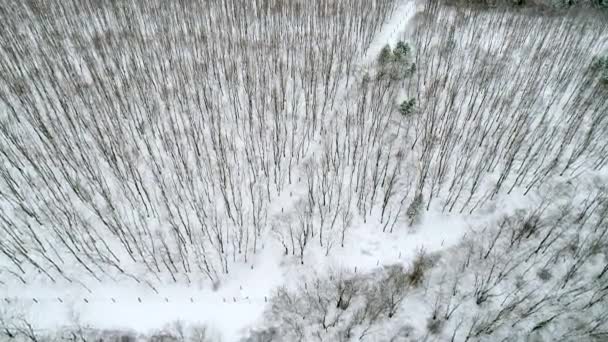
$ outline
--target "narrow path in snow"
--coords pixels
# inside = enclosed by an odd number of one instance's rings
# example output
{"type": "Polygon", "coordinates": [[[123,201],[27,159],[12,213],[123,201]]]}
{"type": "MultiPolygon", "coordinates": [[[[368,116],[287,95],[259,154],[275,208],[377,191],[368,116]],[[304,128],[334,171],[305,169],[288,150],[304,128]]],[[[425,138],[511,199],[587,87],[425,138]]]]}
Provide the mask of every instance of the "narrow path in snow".
{"type": "Polygon", "coordinates": [[[397,43],[401,34],[404,30],[409,22],[416,14],[416,3],[412,0],[406,0],[408,1],[403,1],[398,5],[393,14],[386,24],[382,28],[368,48],[361,62],[364,64],[368,64],[374,62],[383,47],[388,44],[392,47],[397,43]]]}

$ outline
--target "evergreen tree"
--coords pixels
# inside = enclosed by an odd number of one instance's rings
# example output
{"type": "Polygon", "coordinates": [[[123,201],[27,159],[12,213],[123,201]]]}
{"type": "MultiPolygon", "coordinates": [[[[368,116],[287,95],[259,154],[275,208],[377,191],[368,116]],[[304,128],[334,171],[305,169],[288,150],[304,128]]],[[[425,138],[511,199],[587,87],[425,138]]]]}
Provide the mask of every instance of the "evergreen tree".
{"type": "Polygon", "coordinates": [[[394,57],[395,55],[395,60],[400,61],[407,61],[409,57],[410,53],[410,48],[408,44],[403,42],[404,41],[399,41],[393,51],[394,57]]]}
{"type": "Polygon", "coordinates": [[[415,100],[416,99],[412,98],[409,100],[403,101],[399,107],[399,111],[402,115],[407,116],[408,116],[413,113],[413,112],[415,105],[415,100]]]}
{"type": "Polygon", "coordinates": [[[381,67],[385,66],[394,60],[394,57],[391,49],[389,45],[387,44],[382,49],[378,58],[378,63],[381,67]]]}

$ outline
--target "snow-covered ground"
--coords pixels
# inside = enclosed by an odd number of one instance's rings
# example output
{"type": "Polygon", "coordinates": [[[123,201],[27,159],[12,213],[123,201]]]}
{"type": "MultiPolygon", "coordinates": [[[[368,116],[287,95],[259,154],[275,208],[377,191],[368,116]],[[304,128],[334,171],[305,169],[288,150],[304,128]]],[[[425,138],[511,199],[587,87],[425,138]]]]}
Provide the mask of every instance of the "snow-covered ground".
{"type": "Polygon", "coordinates": [[[198,324],[211,327],[226,341],[234,341],[238,339],[242,329],[253,323],[260,315],[264,309],[266,296],[270,295],[272,289],[282,283],[283,279],[282,271],[277,263],[281,256],[275,250],[269,247],[254,257],[255,269],[244,266],[235,269],[232,275],[215,291],[207,285],[181,283],[157,287],[155,291],[148,286],[131,281],[112,283],[91,282],[87,284],[88,290],[77,284],[43,284],[36,283],[25,285],[16,284],[4,288],[2,295],[10,300],[10,304],[5,306],[6,312],[23,312],[30,322],[39,329],[52,331],[60,327],[89,326],[98,329],[133,331],[144,334],[153,333],[176,321],[180,321],[187,325],[198,324]]]}

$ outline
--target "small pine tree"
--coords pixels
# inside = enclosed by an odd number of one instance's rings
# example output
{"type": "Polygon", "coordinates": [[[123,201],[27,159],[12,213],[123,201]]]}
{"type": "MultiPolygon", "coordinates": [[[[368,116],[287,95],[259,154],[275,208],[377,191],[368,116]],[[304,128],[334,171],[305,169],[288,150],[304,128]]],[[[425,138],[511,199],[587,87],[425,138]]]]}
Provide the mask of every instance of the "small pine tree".
{"type": "Polygon", "coordinates": [[[378,63],[381,67],[385,66],[394,60],[393,52],[392,51],[389,45],[388,44],[383,47],[378,57],[378,63]]]}
{"type": "Polygon", "coordinates": [[[414,108],[416,102],[414,98],[409,99],[411,100],[407,100],[403,101],[399,107],[399,112],[404,116],[408,116],[413,113],[414,108]]]}
{"type": "Polygon", "coordinates": [[[407,61],[409,57],[410,53],[410,48],[408,44],[403,42],[404,41],[399,41],[393,51],[393,55],[395,56],[395,60],[400,61],[407,61]]]}

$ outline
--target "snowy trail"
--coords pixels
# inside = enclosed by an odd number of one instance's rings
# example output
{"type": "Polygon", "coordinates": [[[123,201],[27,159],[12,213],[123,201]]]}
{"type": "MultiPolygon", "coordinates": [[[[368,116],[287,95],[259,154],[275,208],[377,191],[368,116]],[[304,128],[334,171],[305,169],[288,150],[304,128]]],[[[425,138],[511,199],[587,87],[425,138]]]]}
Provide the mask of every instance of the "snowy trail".
{"type": "Polygon", "coordinates": [[[256,256],[254,270],[246,265],[232,271],[233,276],[226,280],[217,291],[195,285],[177,284],[157,287],[158,294],[145,284],[138,284],[133,281],[114,283],[87,283],[90,292],[80,285],[72,284],[25,285],[17,284],[1,288],[0,296],[6,311],[10,314],[26,313],[25,317],[43,331],[76,324],[89,325],[97,329],[121,329],[143,333],[152,333],[177,320],[193,324],[203,323],[220,333],[224,341],[234,341],[239,338],[241,329],[253,323],[264,310],[265,298],[272,289],[280,285],[282,280],[281,271],[276,261],[281,258],[271,246],[256,256]]]}
{"type": "Polygon", "coordinates": [[[384,25],[369,47],[361,61],[364,64],[368,64],[373,62],[379,54],[383,47],[388,44],[394,47],[406,27],[408,22],[416,15],[416,3],[412,0],[403,1],[398,5],[390,19],[384,25]]]}

